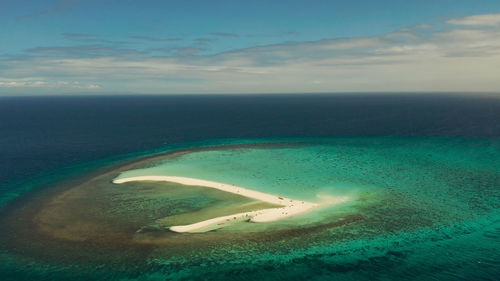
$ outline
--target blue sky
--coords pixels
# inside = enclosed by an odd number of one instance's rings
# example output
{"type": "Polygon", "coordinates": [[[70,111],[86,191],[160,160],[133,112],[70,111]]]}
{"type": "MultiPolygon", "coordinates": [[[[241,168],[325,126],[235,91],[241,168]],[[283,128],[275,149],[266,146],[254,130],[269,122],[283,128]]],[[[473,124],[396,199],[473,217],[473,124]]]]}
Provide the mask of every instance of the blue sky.
{"type": "Polygon", "coordinates": [[[500,1],[427,0],[417,1],[386,0],[380,1],[173,1],[89,0],[3,0],[0,5],[0,95],[79,93],[273,93],[300,92],[460,91],[499,92],[500,54],[500,1]]]}

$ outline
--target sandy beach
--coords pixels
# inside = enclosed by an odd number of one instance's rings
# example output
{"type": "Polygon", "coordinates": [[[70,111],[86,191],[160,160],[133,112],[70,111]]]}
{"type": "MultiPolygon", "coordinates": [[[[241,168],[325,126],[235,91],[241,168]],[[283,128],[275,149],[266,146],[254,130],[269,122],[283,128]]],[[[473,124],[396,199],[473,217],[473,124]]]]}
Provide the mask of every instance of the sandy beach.
{"type": "MultiPolygon", "coordinates": [[[[203,232],[222,227],[231,223],[243,220],[253,222],[269,222],[304,213],[320,205],[315,203],[298,200],[252,190],[234,185],[192,178],[172,176],[138,176],[112,180],[114,184],[118,184],[135,181],[161,181],[177,183],[183,185],[208,187],[254,199],[269,203],[283,206],[284,207],[266,209],[242,213],[234,214],[202,221],[194,224],[170,227],[170,230],[177,232],[203,232]]],[[[346,200],[339,198],[338,203],[346,200]]]]}

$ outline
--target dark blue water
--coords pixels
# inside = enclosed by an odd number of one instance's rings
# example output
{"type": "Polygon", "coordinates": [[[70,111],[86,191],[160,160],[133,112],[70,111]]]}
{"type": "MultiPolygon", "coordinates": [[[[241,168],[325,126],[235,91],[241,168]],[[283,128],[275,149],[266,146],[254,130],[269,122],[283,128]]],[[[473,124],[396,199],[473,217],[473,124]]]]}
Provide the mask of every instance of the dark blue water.
{"type": "Polygon", "coordinates": [[[72,97],[0,97],[0,186],[34,175],[67,166],[120,154],[151,149],[168,144],[215,138],[355,136],[445,136],[500,137],[500,98],[439,95],[322,95],[172,96],[72,97]]]}
{"type": "MultiPolygon", "coordinates": [[[[44,97],[0,97],[0,198],[19,189],[23,192],[23,187],[38,188],[36,182],[67,168],[127,154],[140,153],[174,144],[224,138],[365,136],[464,137],[499,141],[500,135],[500,98],[475,95],[422,95],[414,94],[394,95],[372,94],[331,95],[257,95],[167,96],[44,97]]],[[[319,263],[308,260],[298,261],[297,268],[322,267],[319,263]]],[[[27,276],[21,269],[18,273],[10,272],[8,277],[15,280],[27,276]]],[[[450,280],[456,280],[458,276],[450,276],[450,280]]],[[[67,272],[60,276],[72,276],[67,272]]],[[[43,276],[44,279],[51,280],[50,276],[43,276]]],[[[492,280],[490,271],[487,279],[492,280]]]]}

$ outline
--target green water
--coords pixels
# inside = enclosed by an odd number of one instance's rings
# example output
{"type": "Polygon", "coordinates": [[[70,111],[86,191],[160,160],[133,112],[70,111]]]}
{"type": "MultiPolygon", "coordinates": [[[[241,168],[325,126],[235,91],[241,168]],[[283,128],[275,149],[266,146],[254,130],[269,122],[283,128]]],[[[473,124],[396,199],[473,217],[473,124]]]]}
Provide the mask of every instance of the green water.
{"type": "MultiPolygon", "coordinates": [[[[167,280],[171,279],[254,280],[455,280],[498,280],[500,273],[500,140],[485,139],[442,138],[354,138],[273,140],[273,145],[225,147],[196,151],[153,162],[147,168],[125,171],[119,177],[146,175],[182,176],[233,184],[268,193],[321,203],[335,196],[346,196],[350,199],[342,204],[330,205],[300,216],[272,223],[242,223],[219,229],[218,233],[241,237],[241,241],[211,248],[198,255],[172,255],[167,247],[158,247],[149,253],[144,264],[122,268],[112,263],[73,269],[73,279],[167,280]],[[277,233],[271,238],[261,238],[267,233],[277,233]]],[[[62,263],[57,265],[24,263],[33,276],[50,272],[57,278],[67,278],[71,266],[62,263]]],[[[21,262],[11,257],[2,259],[18,269],[21,262]]],[[[222,144],[252,143],[248,140],[233,140],[222,144]]],[[[190,234],[179,234],[188,241],[190,234]]]]}

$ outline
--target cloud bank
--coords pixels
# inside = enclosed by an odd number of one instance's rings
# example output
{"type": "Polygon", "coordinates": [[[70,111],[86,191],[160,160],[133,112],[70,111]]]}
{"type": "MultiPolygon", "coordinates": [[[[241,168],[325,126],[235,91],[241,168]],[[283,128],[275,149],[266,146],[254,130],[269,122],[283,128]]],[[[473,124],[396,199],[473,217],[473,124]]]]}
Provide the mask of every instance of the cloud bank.
{"type": "MultiPolygon", "coordinates": [[[[436,91],[485,91],[498,92],[500,88],[500,14],[484,14],[452,19],[434,25],[424,24],[370,37],[335,38],[304,42],[289,42],[233,50],[221,53],[202,53],[203,49],[192,46],[165,46],[165,50],[173,51],[165,55],[153,50],[138,50],[101,44],[87,45],[39,47],[26,50],[25,55],[20,57],[4,56],[0,61],[0,92],[6,92],[5,89],[30,90],[47,87],[52,91],[69,91],[79,89],[68,87],[74,81],[85,81],[88,89],[92,89],[91,85],[96,85],[95,91],[150,93],[242,93],[331,92],[436,91]],[[43,83],[27,82],[26,77],[40,77],[43,83]],[[65,82],[69,84],[58,87],[58,83],[65,82]]],[[[212,36],[238,40],[235,35],[214,32],[212,36]]],[[[152,37],[134,36],[139,40],[149,40],[158,43],[167,43],[152,37]]],[[[198,44],[209,45],[214,39],[198,38],[198,44]]]]}

